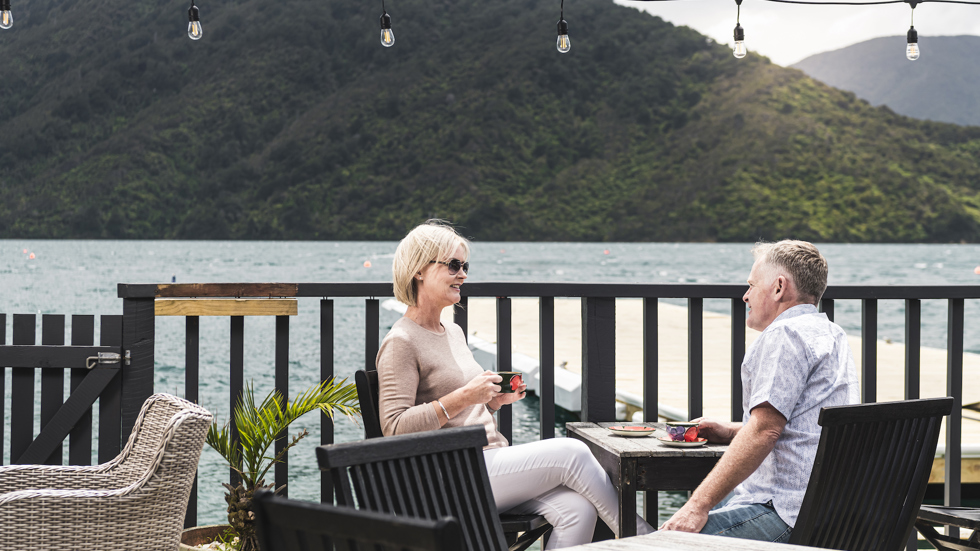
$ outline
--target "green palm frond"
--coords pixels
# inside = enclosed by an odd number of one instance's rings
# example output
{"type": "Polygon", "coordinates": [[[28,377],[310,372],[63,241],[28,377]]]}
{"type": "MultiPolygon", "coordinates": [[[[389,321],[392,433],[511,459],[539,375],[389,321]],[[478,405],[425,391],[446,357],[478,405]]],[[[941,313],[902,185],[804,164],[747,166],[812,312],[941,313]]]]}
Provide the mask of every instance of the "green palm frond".
{"type": "Polygon", "coordinates": [[[360,412],[355,384],[346,384],[346,379],[339,381],[332,379],[310,387],[290,401],[285,401],[277,389],[271,392],[257,405],[252,384],[246,385],[241,401],[235,409],[234,414],[240,445],[233,440],[230,428],[227,424],[220,428],[216,421],[210,428],[207,437],[207,444],[213,448],[240,474],[247,488],[254,488],[274,464],[280,461],[285,452],[296,444],[309,433],[303,430],[289,442],[284,449],[274,456],[269,455],[278,436],[286,437],[285,432],[293,422],[310,412],[319,410],[329,417],[333,417],[339,412],[355,421],[360,412]]]}

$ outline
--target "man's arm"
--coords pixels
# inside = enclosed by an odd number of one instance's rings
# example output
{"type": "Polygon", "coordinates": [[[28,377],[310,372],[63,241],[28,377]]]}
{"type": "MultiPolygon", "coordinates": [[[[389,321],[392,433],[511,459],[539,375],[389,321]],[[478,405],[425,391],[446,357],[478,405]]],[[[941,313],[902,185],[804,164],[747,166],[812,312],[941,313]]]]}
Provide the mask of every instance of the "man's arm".
{"type": "Polygon", "coordinates": [[[708,512],[737,486],[756,470],[773,449],[787,422],[786,418],[766,401],[752,409],[748,422],[737,431],[728,449],[715,467],[695,491],[688,502],[663,525],[662,529],[692,532],[699,532],[707,522],[708,512]]]}

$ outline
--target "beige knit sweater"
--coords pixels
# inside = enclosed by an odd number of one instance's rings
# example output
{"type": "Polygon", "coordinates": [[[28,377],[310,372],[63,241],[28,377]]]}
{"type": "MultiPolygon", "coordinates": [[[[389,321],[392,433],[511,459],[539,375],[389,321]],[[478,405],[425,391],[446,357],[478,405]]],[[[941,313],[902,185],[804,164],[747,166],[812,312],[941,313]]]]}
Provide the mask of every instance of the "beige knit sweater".
{"type": "MultiPolygon", "coordinates": [[[[462,329],[456,324],[445,325],[443,334],[434,333],[420,326],[407,317],[402,317],[394,324],[382,343],[376,361],[379,378],[379,405],[382,430],[385,436],[440,429],[439,420],[431,403],[462,387],[473,378],[484,371],[474,358],[466,343],[462,329]]],[[[446,427],[468,426],[481,424],[485,426],[489,444],[487,448],[505,447],[509,442],[497,431],[493,417],[483,404],[468,407],[447,422],[446,427]]]]}

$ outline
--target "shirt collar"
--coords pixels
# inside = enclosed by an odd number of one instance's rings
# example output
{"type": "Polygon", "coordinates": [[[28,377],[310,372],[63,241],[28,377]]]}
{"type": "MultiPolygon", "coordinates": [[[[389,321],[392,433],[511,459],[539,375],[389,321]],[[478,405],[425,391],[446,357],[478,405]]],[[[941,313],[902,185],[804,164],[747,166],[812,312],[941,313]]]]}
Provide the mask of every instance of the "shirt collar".
{"type": "Polygon", "coordinates": [[[786,310],[777,317],[773,322],[774,323],[783,320],[787,320],[798,316],[817,313],[817,307],[812,304],[798,304],[786,310]]]}

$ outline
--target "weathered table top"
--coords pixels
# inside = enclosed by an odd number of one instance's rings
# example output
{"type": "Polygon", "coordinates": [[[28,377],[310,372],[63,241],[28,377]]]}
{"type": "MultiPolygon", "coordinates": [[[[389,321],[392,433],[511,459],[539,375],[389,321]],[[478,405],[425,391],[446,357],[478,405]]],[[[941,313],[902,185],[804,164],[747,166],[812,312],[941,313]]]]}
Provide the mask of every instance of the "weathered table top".
{"type": "Polygon", "coordinates": [[[574,433],[578,438],[589,442],[621,458],[632,457],[660,457],[664,458],[675,457],[680,458],[703,457],[720,457],[729,446],[722,444],[714,444],[708,443],[703,446],[694,448],[681,448],[671,447],[659,441],[657,437],[666,436],[665,423],[583,422],[568,422],[565,427],[570,437],[574,433]],[[659,429],[649,436],[641,437],[626,437],[617,435],[606,429],[611,426],[624,425],[633,426],[651,426],[659,429]]]}
{"type": "Polygon", "coordinates": [[[620,539],[598,542],[566,548],[566,551],[785,551],[815,549],[810,547],[774,543],[707,535],[668,531],[660,531],[651,534],[620,539]]]}

